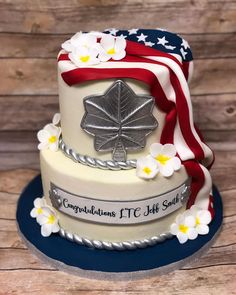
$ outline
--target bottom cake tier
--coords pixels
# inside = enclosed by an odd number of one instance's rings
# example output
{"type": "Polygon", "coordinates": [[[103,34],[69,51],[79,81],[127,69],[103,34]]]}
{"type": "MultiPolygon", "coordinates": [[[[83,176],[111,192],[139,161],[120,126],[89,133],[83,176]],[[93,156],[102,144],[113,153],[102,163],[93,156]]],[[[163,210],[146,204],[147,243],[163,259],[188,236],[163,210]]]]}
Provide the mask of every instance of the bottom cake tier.
{"type": "Polygon", "coordinates": [[[164,233],[169,233],[171,224],[175,221],[177,215],[186,210],[187,193],[189,185],[189,179],[184,167],[183,167],[169,178],[158,175],[155,179],[147,181],[141,179],[136,176],[135,169],[115,171],[105,170],[97,168],[93,168],[80,164],[74,162],[68,158],[60,151],[55,153],[49,150],[45,150],[40,152],[41,170],[44,194],[47,204],[54,207],[58,216],[61,229],[67,232],[89,240],[97,240],[107,242],[116,242],[133,241],[147,239],[158,236],[164,233]]]}

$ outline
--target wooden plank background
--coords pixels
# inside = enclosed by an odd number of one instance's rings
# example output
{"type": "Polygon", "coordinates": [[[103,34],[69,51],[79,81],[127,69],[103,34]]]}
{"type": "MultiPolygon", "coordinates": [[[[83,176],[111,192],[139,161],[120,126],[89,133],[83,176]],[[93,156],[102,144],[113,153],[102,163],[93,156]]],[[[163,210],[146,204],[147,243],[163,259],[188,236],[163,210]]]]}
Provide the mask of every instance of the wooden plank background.
{"type": "Polygon", "coordinates": [[[235,182],[236,176],[236,1],[224,0],[174,0],[170,1],[158,0],[42,0],[34,0],[0,0],[0,197],[1,201],[0,220],[0,294],[59,294],[199,294],[236,294],[236,287],[233,277],[236,273],[236,229],[236,186],[235,182]],[[20,192],[29,180],[38,173],[39,166],[36,135],[37,130],[51,120],[52,116],[58,109],[56,70],[56,57],[61,43],[77,31],[101,30],[112,27],[129,29],[135,27],[151,28],[162,27],[181,34],[191,45],[195,60],[195,73],[190,88],[192,95],[195,119],[206,139],[216,152],[216,162],[212,171],[213,178],[219,187],[224,198],[225,214],[223,231],[216,243],[206,255],[198,261],[169,275],[133,282],[99,282],[83,279],[60,272],[41,262],[30,253],[17,235],[15,221],[15,212],[16,202],[20,192]]]}

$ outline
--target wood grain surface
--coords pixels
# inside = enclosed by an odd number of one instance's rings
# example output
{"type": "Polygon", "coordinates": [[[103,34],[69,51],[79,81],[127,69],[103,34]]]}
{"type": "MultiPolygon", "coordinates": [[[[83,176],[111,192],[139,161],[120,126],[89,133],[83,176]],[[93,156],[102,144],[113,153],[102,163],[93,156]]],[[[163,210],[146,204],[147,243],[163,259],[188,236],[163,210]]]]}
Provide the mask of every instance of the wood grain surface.
{"type": "Polygon", "coordinates": [[[117,295],[130,294],[180,294],[208,294],[221,295],[236,294],[236,128],[236,0],[174,0],[170,1],[158,0],[34,0],[0,0],[0,161],[0,295],[24,294],[90,294],[94,295],[107,294],[117,295]],[[195,60],[194,76],[190,86],[193,104],[195,121],[200,128],[206,140],[215,151],[216,161],[212,171],[213,179],[221,191],[224,203],[224,225],[219,237],[208,253],[197,261],[179,270],[164,276],[130,282],[114,282],[90,280],[70,275],[59,271],[42,262],[30,253],[16,232],[15,215],[16,203],[20,193],[24,187],[39,171],[39,159],[36,136],[37,130],[50,121],[54,113],[58,111],[58,100],[56,58],[61,43],[79,30],[102,30],[109,27],[126,28],[138,27],[149,28],[162,27],[181,34],[191,45],[195,60]]]}

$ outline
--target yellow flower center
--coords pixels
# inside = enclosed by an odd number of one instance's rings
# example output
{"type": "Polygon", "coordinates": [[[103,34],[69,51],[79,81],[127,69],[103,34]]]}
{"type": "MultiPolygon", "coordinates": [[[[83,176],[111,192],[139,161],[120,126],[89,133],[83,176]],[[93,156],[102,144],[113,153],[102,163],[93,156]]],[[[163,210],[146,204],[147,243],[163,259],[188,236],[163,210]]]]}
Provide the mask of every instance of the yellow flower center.
{"type": "Polygon", "coordinates": [[[199,225],[200,223],[200,221],[199,217],[196,217],[196,225],[199,225]]]}
{"type": "Polygon", "coordinates": [[[37,209],[37,213],[40,214],[42,214],[43,211],[41,207],[37,209]]]}
{"type": "Polygon", "coordinates": [[[48,139],[49,143],[55,143],[57,139],[57,137],[56,136],[52,136],[48,139]]]}
{"type": "Polygon", "coordinates": [[[143,170],[148,176],[152,171],[149,167],[144,167],[143,170]]]}
{"type": "Polygon", "coordinates": [[[47,224],[48,223],[49,224],[53,224],[55,221],[55,216],[51,214],[50,214],[48,218],[47,224]]]}
{"type": "Polygon", "coordinates": [[[88,62],[88,61],[90,58],[90,56],[88,55],[86,56],[81,56],[80,59],[82,62],[88,62]]]}
{"type": "Polygon", "coordinates": [[[181,224],[179,225],[179,229],[182,233],[186,234],[189,228],[187,228],[189,227],[183,224],[181,224]]]}
{"type": "Polygon", "coordinates": [[[107,54],[111,54],[109,55],[115,54],[115,48],[114,47],[112,48],[108,50],[107,49],[107,54]]]}
{"type": "Polygon", "coordinates": [[[155,158],[159,163],[160,161],[160,164],[164,165],[168,162],[167,161],[171,159],[171,158],[167,156],[162,154],[158,154],[156,158],[155,158]]]}

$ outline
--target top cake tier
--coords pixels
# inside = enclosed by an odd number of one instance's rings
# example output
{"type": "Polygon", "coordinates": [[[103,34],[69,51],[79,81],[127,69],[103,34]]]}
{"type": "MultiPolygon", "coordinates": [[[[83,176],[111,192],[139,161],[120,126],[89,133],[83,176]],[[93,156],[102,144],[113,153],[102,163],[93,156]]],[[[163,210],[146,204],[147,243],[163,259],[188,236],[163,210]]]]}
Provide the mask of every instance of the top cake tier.
{"type": "MultiPolygon", "coordinates": [[[[145,30],[141,29],[123,30],[110,29],[104,32],[77,33],[69,40],[62,44],[62,50],[59,54],[58,61],[59,103],[60,104],[62,137],[64,142],[68,148],[81,155],[87,155],[94,158],[104,160],[124,161],[148,155],[150,144],[160,142],[163,135],[163,129],[166,122],[166,114],[169,113],[176,99],[176,91],[173,86],[174,82],[172,72],[177,71],[182,83],[186,86],[184,91],[188,92],[187,82],[192,74],[192,56],[190,48],[187,42],[177,35],[163,30],[145,30]]],[[[177,143],[176,148],[181,157],[185,148],[182,144],[177,143]]]]}

